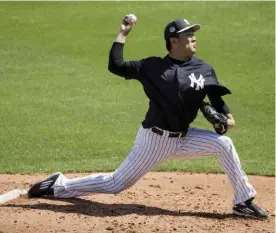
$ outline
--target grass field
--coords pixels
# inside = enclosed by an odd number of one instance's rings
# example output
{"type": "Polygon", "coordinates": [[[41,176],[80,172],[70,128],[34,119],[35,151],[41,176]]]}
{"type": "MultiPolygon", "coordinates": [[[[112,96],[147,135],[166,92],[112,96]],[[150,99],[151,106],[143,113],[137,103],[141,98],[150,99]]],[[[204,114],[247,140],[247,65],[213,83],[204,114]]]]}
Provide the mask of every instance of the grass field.
{"type": "MultiPolygon", "coordinates": [[[[116,169],[123,160],[133,144],[136,133],[148,107],[148,103],[140,84],[135,81],[126,81],[109,73],[107,69],[108,53],[118,31],[121,17],[130,12],[138,15],[138,23],[129,36],[125,50],[125,59],[134,60],[153,55],[162,56],[166,55],[163,33],[165,25],[174,18],[185,17],[192,23],[200,23],[202,28],[197,34],[197,56],[214,66],[221,83],[227,86],[234,93],[225,98],[236,120],[237,127],[228,133],[235,144],[245,171],[249,174],[274,175],[275,168],[274,157],[274,73],[275,61],[274,52],[275,2],[238,2],[64,2],[0,2],[0,107],[0,173],[23,173],[64,171],[110,171],[116,169]]],[[[202,159],[167,161],[156,169],[160,170],[203,172],[221,172],[218,161],[214,158],[202,159]]],[[[200,113],[193,126],[212,129],[200,113]]]]}

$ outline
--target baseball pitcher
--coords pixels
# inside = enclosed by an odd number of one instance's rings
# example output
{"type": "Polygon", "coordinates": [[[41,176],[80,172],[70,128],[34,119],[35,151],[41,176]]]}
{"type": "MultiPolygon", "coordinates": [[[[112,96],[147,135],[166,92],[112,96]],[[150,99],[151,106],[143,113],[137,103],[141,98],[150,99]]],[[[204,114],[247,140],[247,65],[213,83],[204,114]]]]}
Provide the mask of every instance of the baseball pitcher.
{"type": "Polygon", "coordinates": [[[163,57],[153,56],[134,61],[124,61],[124,45],[137,20],[135,15],[126,15],[122,20],[118,34],[111,47],[109,58],[108,70],[113,74],[126,80],[138,80],[142,85],[145,93],[149,100],[149,107],[136,136],[135,142],[125,159],[116,171],[108,174],[98,174],[72,179],[66,178],[64,174],[58,172],[33,185],[28,192],[29,198],[35,198],[50,194],[56,198],[69,198],[99,193],[112,194],[120,193],[133,185],[148,172],[165,160],[174,158],[181,159],[213,156],[217,156],[224,171],[227,175],[233,189],[233,213],[240,216],[251,216],[261,218],[267,218],[268,214],[253,202],[257,192],[249,182],[247,176],[242,168],[238,154],[232,140],[224,134],[235,125],[235,121],[228,106],[222,98],[223,96],[232,93],[228,88],[220,84],[214,68],[194,55],[197,49],[197,40],[195,34],[202,27],[198,24],[191,24],[185,19],[177,19],[170,22],[165,26],[164,39],[168,53],[163,57]],[[189,126],[195,119],[200,110],[207,119],[214,127],[214,132],[189,126]],[[208,103],[204,102],[205,96],[209,99],[208,103]]]}

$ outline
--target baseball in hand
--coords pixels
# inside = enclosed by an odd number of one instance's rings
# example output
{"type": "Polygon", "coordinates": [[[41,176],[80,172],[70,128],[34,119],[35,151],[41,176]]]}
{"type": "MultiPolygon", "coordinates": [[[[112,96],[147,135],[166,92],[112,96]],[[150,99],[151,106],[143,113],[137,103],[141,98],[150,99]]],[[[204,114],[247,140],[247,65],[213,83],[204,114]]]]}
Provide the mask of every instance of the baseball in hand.
{"type": "Polygon", "coordinates": [[[134,14],[130,14],[128,15],[127,16],[127,21],[130,25],[132,23],[136,23],[137,19],[137,18],[134,14]]]}

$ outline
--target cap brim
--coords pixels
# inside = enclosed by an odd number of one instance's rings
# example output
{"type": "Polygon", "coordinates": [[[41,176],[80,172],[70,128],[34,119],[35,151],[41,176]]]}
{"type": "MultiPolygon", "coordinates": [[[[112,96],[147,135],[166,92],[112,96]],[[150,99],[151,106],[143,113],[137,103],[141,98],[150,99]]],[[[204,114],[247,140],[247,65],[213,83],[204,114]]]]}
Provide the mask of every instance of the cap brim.
{"type": "Polygon", "coordinates": [[[180,33],[191,29],[195,32],[199,30],[200,29],[200,25],[199,24],[196,24],[192,25],[183,29],[182,29],[176,32],[179,33],[180,33]]]}

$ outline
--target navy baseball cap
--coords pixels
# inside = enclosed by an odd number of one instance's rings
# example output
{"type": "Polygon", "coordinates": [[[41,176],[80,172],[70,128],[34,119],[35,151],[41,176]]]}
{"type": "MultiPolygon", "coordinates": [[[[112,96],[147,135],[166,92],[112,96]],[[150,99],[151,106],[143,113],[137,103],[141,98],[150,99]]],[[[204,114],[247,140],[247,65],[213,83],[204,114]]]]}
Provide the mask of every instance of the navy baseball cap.
{"type": "Polygon", "coordinates": [[[165,40],[167,40],[171,37],[175,37],[178,33],[191,29],[195,32],[199,30],[201,25],[197,24],[190,25],[189,21],[185,19],[177,19],[173,21],[172,21],[169,23],[167,25],[164,32],[164,36],[165,40]]]}

